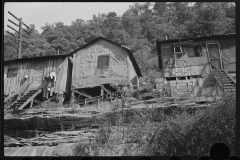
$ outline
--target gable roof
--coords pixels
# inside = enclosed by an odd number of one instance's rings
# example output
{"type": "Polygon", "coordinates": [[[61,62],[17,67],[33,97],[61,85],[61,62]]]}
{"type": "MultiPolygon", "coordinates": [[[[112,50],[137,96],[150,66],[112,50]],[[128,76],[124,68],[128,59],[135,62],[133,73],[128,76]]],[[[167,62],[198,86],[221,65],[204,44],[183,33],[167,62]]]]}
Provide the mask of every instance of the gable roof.
{"type": "Polygon", "coordinates": [[[114,44],[120,47],[125,49],[129,55],[131,62],[132,60],[133,66],[136,72],[139,77],[142,77],[141,71],[135,58],[132,52],[128,47],[124,46],[123,46],[108,39],[103,37],[99,37],[86,44],[74,51],[68,54],[71,55],[77,52],[90,45],[96,42],[101,39],[113,44],[114,44]]]}

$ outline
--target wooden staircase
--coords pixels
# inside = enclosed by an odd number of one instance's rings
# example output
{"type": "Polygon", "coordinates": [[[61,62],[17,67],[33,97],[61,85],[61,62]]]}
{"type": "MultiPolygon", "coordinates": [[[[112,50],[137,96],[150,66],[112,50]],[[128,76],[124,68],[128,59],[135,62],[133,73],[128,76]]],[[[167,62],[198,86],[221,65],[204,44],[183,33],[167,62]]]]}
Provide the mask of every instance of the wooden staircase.
{"type": "Polygon", "coordinates": [[[212,73],[213,73],[216,78],[220,83],[223,89],[224,93],[229,94],[236,93],[236,83],[228,74],[225,70],[221,70],[217,69],[214,65],[210,63],[212,67],[211,68],[212,73]]]}
{"type": "Polygon", "coordinates": [[[32,107],[33,101],[36,96],[41,93],[41,89],[37,90],[32,90],[30,91],[19,99],[20,100],[17,100],[13,103],[12,103],[10,107],[13,108],[18,109],[22,109],[28,104],[29,104],[30,101],[31,103],[30,108],[32,107]]]}

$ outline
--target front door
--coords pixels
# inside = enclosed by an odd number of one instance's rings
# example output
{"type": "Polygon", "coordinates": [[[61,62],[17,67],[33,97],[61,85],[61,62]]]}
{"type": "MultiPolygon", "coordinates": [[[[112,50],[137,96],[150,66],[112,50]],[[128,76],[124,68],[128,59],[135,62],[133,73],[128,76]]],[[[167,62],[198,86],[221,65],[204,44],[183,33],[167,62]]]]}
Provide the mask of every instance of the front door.
{"type": "Polygon", "coordinates": [[[222,70],[221,56],[219,51],[219,47],[218,44],[207,44],[208,57],[210,62],[216,67],[220,70],[222,70]]]}
{"type": "Polygon", "coordinates": [[[45,62],[43,61],[39,62],[35,62],[34,68],[34,72],[33,79],[32,88],[31,86],[32,90],[33,90],[41,88],[42,83],[43,79],[43,75],[45,66],[45,62]]]}

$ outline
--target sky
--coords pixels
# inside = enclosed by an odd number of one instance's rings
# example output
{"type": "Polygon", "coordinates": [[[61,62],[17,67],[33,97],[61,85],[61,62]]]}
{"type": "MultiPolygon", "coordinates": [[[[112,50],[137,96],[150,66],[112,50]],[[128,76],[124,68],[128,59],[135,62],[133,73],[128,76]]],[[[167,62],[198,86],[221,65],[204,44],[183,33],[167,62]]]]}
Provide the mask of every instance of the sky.
{"type": "Polygon", "coordinates": [[[7,20],[9,19],[17,24],[19,22],[7,12],[9,11],[18,18],[22,18],[22,20],[26,25],[33,24],[35,25],[35,28],[40,34],[42,31],[41,27],[45,26],[46,23],[51,24],[58,22],[62,22],[66,25],[71,25],[71,23],[77,19],[90,20],[94,14],[98,15],[98,13],[103,13],[116,12],[118,16],[122,16],[122,15],[129,7],[129,6],[135,4],[132,2],[6,2],[4,5],[4,30],[9,30],[7,31],[14,32],[6,26],[8,25],[18,30],[18,27],[14,25],[7,20]]]}

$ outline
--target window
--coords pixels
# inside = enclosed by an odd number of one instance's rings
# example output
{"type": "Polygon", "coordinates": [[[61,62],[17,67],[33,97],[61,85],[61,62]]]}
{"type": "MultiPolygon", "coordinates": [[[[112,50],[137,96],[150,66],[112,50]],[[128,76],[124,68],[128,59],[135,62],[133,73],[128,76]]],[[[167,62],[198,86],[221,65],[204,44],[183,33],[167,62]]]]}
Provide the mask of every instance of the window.
{"type": "Polygon", "coordinates": [[[171,81],[176,80],[176,77],[165,77],[166,79],[166,81],[171,81]]]}
{"type": "Polygon", "coordinates": [[[109,55],[104,55],[102,56],[98,56],[97,67],[98,68],[107,68],[109,65],[109,55]]]}
{"type": "Polygon", "coordinates": [[[187,53],[188,51],[188,57],[200,57],[201,55],[201,47],[199,46],[196,46],[192,47],[188,47],[187,53]]]}
{"type": "Polygon", "coordinates": [[[181,46],[174,46],[174,53],[181,53],[182,51],[182,50],[181,46]]]}
{"type": "Polygon", "coordinates": [[[18,68],[11,68],[13,69],[8,69],[7,76],[7,78],[16,77],[17,77],[18,72],[18,68]]]}

